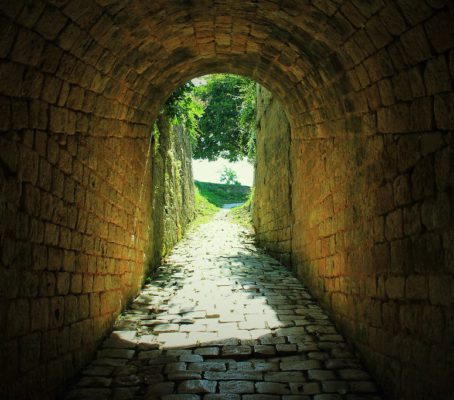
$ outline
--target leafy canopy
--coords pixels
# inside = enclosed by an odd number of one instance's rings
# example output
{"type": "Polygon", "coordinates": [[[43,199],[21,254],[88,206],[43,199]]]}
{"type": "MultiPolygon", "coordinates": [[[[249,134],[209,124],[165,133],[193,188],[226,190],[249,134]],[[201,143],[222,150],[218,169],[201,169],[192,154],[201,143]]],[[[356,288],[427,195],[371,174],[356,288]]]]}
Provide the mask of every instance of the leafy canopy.
{"type": "Polygon", "coordinates": [[[206,159],[213,161],[220,157],[232,161],[237,161],[246,157],[252,160],[255,156],[255,119],[256,97],[256,85],[254,81],[241,76],[226,74],[214,74],[203,78],[204,84],[195,86],[191,81],[180,87],[171,95],[166,104],[166,112],[172,117],[172,122],[185,125],[192,140],[194,159],[206,159]]]}
{"type": "Polygon", "coordinates": [[[205,110],[199,121],[200,132],[194,152],[194,159],[207,159],[212,161],[220,157],[232,161],[238,161],[250,153],[251,138],[255,127],[255,82],[241,76],[226,74],[217,74],[206,77],[206,84],[195,87],[195,92],[205,106],[205,110]]]}
{"type": "Polygon", "coordinates": [[[167,101],[165,107],[165,111],[171,119],[171,123],[175,125],[184,125],[191,140],[193,147],[197,145],[197,141],[200,133],[199,126],[199,120],[203,113],[204,112],[203,105],[199,99],[195,95],[194,90],[195,86],[192,82],[188,82],[174,91],[167,101]]]}

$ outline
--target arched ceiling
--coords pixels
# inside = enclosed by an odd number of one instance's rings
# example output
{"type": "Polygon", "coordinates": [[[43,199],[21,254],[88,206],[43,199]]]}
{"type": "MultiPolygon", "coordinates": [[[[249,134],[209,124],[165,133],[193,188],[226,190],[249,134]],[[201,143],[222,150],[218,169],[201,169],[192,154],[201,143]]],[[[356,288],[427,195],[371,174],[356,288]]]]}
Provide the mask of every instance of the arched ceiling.
{"type": "Polygon", "coordinates": [[[121,101],[131,104],[131,94],[127,88],[133,91],[135,105],[143,110],[150,109],[154,115],[172,91],[191,78],[214,72],[227,72],[245,75],[255,80],[275,93],[284,105],[293,122],[305,109],[305,92],[314,93],[320,86],[337,79],[347,58],[338,55],[339,48],[354,31],[354,27],[343,14],[341,5],[331,1],[283,0],[238,1],[232,0],[160,0],[154,1],[132,0],[96,0],[96,4],[85,0],[62,5],[62,12],[69,14],[85,33],[107,49],[112,63],[107,73],[111,78],[105,89],[106,93],[115,93],[115,97],[121,101]],[[80,3],[76,9],[74,3],[80,3]]]}

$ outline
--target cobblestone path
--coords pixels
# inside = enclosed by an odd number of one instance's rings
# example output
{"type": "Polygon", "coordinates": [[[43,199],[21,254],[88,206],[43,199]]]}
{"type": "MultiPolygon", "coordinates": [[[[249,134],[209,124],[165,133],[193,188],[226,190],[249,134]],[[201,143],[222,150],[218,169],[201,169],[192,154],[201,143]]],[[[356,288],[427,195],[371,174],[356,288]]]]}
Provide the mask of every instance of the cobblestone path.
{"type": "Polygon", "coordinates": [[[256,248],[243,229],[228,219],[223,209],[214,219],[189,235],[179,243],[168,260],[160,269],[159,276],[146,286],[127,311],[117,320],[114,331],[99,349],[97,357],[83,372],[79,380],[66,395],[67,400],[96,399],[233,400],[276,400],[280,399],[325,400],[380,399],[370,377],[328,318],[298,280],[285,267],[256,248]]]}

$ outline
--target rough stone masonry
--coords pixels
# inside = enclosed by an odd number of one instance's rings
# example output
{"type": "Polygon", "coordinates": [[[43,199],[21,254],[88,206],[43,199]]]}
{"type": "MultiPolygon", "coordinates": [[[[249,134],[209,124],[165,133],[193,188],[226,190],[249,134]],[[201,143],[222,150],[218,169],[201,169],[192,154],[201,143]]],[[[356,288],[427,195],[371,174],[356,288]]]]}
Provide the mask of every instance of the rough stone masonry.
{"type": "Polygon", "coordinates": [[[275,137],[286,124],[274,124],[269,132],[265,118],[260,132],[272,138],[257,156],[260,172],[255,179],[271,202],[276,194],[283,220],[256,214],[258,235],[274,253],[285,256],[311,293],[320,299],[341,332],[354,343],[387,396],[396,399],[449,399],[452,393],[454,320],[453,303],[454,246],[453,217],[454,44],[453,3],[448,0],[263,0],[257,1],[221,0],[186,1],[178,0],[0,0],[0,337],[1,397],[8,399],[51,399],[90,359],[118,313],[139,290],[146,267],[153,216],[150,143],[153,124],[169,93],[191,78],[216,71],[245,74],[272,92],[287,116],[289,129],[282,148],[275,137]],[[273,178],[261,165],[275,165],[273,178]],[[279,189],[285,188],[288,201],[283,203],[279,189]],[[282,163],[272,163],[274,153],[282,163]]]}
{"type": "Polygon", "coordinates": [[[226,210],[222,210],[209,222],[200,226],[179,244],[161,267],[155,281],[147,285],[128,310],[117,319],[113,332],[102,345],[95,360],[88,366],[65,396],[65,400],[119,399],[208,400],[381,400],[377,388],[362,364],[322,310],[292,273],[277,261],[256,248],[246,230],[230,220],[226,210]]]}

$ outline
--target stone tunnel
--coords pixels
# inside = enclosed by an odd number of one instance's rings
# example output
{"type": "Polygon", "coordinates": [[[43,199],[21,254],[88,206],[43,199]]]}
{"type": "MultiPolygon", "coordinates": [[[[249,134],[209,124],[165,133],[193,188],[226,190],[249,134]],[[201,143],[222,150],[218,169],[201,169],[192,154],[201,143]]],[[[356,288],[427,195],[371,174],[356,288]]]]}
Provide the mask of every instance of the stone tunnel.
{"type": "Polygon", "coordinates": [[[271,92],[288,124],[274,124],[263,115],[264,140],[258,144],[255,221],[258,240],[273,254],[288,263],[330,313],[339,328],[354,345],[389,399],[452,399],[454,368],[454,212],[453,207],[454,165],[454,5],[447,0],[0,0],[0,243],[0,398],[5,399],[54,399],[71,378],[92,358],[98,344],[109,330],[116,315],[140,289],[148,263],[153,210],[149,201],[152,177],[150,171],[151,128],[171,91],[193,78],[215,72],[239,73],[254,80],[271,92]]]}

